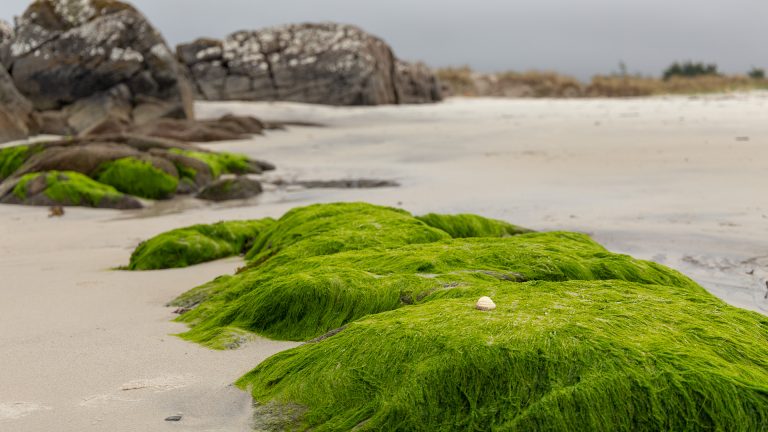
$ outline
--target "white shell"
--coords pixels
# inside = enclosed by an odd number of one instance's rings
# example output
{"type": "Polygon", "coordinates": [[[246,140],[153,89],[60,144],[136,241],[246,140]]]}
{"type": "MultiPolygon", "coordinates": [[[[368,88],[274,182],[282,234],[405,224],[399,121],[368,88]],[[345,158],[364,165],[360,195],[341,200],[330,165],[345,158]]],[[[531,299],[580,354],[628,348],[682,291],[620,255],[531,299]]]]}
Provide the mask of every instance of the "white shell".
{"type": "Polygon", "coordinates": [[[497,308],[495,304],[490,297],[484,296],[479,299],[476,304],[476,309],[483,311],[491,311],[497,308]]]}

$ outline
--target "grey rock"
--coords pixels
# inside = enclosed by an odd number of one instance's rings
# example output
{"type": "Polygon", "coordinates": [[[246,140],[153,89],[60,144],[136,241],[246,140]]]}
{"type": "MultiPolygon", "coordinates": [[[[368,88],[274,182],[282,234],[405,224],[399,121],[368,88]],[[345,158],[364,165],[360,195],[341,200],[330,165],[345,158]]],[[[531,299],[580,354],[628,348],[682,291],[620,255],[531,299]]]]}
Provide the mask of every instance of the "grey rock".
{"type": "Polygon", "coordinates": [[[337,105],[371,105],[441,101],[440,87],[431,71],[423,65],[412,66],[396,59],[390,47],[383,41],[353,26],[328,23],[279,26],[256,31],[239,31],[222,40],[203,39],[177,46],[177,57],[188,66],[199,98],[210,100],[278,100],[337,105]]]}
{"type": "Polygon", "coordinates": [[[23,139],[35,132],[36,126],[36,120],[33,114],[32,104],[22,95],[18,91],[15,87],[10,77],[4,68],[0,67],[0,142],[4,142],[23,139]]]}
{"type": "Polygon", "coordinates": [[[206,187],[197,195],[197,198],[210,201],[222,201],[251,198],[262,193],[262,188],[261,183],[244,176],[217,180],[206,187]]]}
{"type": "Polygon", "coordinates": [[[63,110],[73,132],[80,133],[94,128],[107,121],[144,121],[159,117],[193,118],[193,94],[186,70],[176,59],[161,36],[140,12],[128,4],[114,0],[36,0],[18,20],[15,33],[11,38],[6,64],[19,91],[27,97],[38,111],[63,110]]]}

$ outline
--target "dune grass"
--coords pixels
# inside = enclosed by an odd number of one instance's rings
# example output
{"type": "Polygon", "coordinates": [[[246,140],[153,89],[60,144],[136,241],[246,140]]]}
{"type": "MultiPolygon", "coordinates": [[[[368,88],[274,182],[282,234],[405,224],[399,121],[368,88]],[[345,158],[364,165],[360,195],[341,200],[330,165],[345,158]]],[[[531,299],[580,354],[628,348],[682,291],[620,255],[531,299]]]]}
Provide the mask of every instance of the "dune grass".
{"type": "Polygon", "coordinates": [[[281,426],[290,430],[461,431],[509,430],[605,431],[712,430],[755,431],[768,429],[768,320],[761,315],[733,308],[705,293],[682,287],[648,285],[617,281],[526,282],[494,297],[499,308],[489,313],[474,310],[474,299],[464,298],[440,300],[367,317],[350,324],[337,335],[275,355],[238,381],[238,386],[250,390],[258,403],[305,407],[304,415],[281,426]]]}
{"type": "Polygon", "coordinates": [[[175,192],[178,186],[179,179],[154,166],[150,162],[129,157],[106,163],[101,167],[95,177],[98,182],[109,185],[122,192],[139,197],[151,199],[162,199],[171,197],[175,192]]]}
{"type": "Polygon", "coordinates": [[[768,79],[756,76],[711,74],[695,76],[676,76],[666,79],[628,74],[594,75],[589,82],[581,82],[573,77],[553,72],[542,72],[538,71],[520,72],[511,71],[485,74],[478,73],[467,67],[438,69],[436,73],[440,80],[447,88],[450,94],[464,96],[521,97],[546,97],[557,98],[580,97],[635,97],[659,95],[680,94],[684,95],[768,89],[768,79]]]}
{"type": "Polygon", "coordinates": [[[185,267],[200,263],[240,254],[246,251],[257,237],[275,221],[270,218],[257,220],[220,222],[213,224],[199,224],[166,232],[141,243],[132,254],[127,270],[149,270],[185,267]]]}
{"type": "Polygon", "coordinates": [[[41,176],[45,177],[46,186],[44,192],[46,196],[55,202],[64,205],[98,207],[104,200],[119,201],[124,195],[112,187],[95,181],[81,173],[69,171],[50,171],[42,173],[32,173],[22,176],[14,188],[12,193],[22,200],[27,199],[29,183],[41,176]]]}

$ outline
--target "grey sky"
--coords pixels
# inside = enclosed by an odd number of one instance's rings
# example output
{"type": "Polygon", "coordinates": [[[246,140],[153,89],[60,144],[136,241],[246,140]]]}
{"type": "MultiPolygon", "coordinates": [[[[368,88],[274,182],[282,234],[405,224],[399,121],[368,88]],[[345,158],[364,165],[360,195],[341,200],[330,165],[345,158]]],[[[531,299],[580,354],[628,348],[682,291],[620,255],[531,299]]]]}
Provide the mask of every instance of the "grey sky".
{"type": "MultiPolygon", "coordinates": [[[[461,65],[466,64],[483,71],[540,69],[565,72],[583,79],[595,74],[615,71],[620,60],[625,62],[631,72],[657,74],[672,61],[691,59],[717,63],[723,71],[744,73],[752,66],[768,67],[768,0],[403,0],[290,0],[272,1],[242,0],[133,0],[133,4],[144,12],[172,44],[191,40],[201,36],[221,37],[236,30],[257,28],[290,22],[333,21],[356,24],[390,42],[399,57],[410,60],[422,60],[433,66],[461,65]]],[[[31,0],[1,0],[0,17],[7,19],[20,14],[31,0]]]]}

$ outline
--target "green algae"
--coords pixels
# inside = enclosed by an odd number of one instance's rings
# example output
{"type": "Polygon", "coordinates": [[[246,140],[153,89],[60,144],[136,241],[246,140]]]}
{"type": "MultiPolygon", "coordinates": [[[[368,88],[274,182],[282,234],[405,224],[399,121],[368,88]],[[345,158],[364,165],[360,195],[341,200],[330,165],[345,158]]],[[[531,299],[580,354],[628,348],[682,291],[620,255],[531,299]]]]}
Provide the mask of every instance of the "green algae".
{"type": "Polygon", "coordinates": [[[200,263],[240,254],[247,250],[254,239],[275,221],[270,218],[260,220],[219,222],[214,224],[201,224],[173,230],[161,234],[141,243],[134,251],[127,268],[131,270],[148,270],[184,267],[200,263]]]}
{"type": "Polygon", "coordinates": [[[249,388],[258,404],[305,407],[301,419],[288,419],[276,429],[307,430],[374,430],[378,431],[487,430],[524,431],[532,430],[597,431],[718,430],[755,431],[768,429],[768,318],[732,307],[704,292],[683,287],[651,285],[617,281],[535,282],[516,284],[515,289],[496,293],[497,310],[488,313],[474,310],[474,298],[443,299],[366,317],[350,324],[337,335],[275,355],[238,381],[239,387],[249,388]]]}
{"type": "Polygon", "coordinates": [[[768,318],[724,304],[685,276],[661,265],[610,252],[583,234],[560,232],[514,234],[480,218],[429,216],[430,225],[401,210],[359,203],[314,205],[293,210],[258,233],[249,255],[250,264],[235,275],[223,276],[187,292],[171,304],[191,309],[177,318],[192,328],[180,336],[215,349],[235,348],[256,334],[278,339],[311,340],[308,344],[273,356],[238,381],[239,386],[250,391],[273,430],[477,430],[570,430],[582,431],[728,430],[747,431],[768,429],[768,318]],[[498,309],[481,313],[473,307],[479,296],[492,296],[498,309]]]}
{"type": "Polygon", "coordinates": [[[27,198],[29,184],[41,176],[45,176],[46,186],[44,192],[46,196],[55,202],[66,205],[70,205],[98,207],[105,201],[117,201],[125,196],[113,187],[95,181],[80,173],[69,171],[50,171],[43,173],[32,173],[24,175],[15,186],[12,193],[22,200],[27,198]]]}
{"type": "Polygon", "coordinates": [[[428,226],[403,210],[360,203],[333,203],[312,205],[291,210],[259,238],[246,257],[256,265],[278,254],[281,261],[320,255],[328,255],[349,250],[358,250],[368,248],[389,248],[410,244],[427,243],[450,238],[446,232],[428,226]]]}
{"type": "Polygon", "coordinates": [[[139,197],[151,199],[163,199],[172,196],[175,192],[178,186],[179,179],[154,166],[150,162],[128,157],[109,162],[101,166],[95,178],[98,182],[112,186],[119,191],[139,197]]]}
{"type": "Polygon", "coordinates": [[[251,169],[249,160],[247,156],[239,154],[223,152],[202,152],[179,149],[172,149],[171,152],[196,159],[203,162],[208,165],[214,178],[216,178],[223,174],[231,173],[238,174],[244,174],[249,173],[251,169]]]}
{"type": "Polygon", "coordinates": [[[179,319],[194,326],[183,337],[204,344],[218,344],[216,328],[238,327],[276,339],[307,340],[362,317],[408,305],[449,297],[479,296],[516,289],[520,281],[535,280],[559,281],[572,280],[622,280],[682,287],[698,292],[704,291],[687,277],[660,265],[609,252],[583,234],[554,232],[528,234],[507,238],[451,239],[430,243],[380,249],[353,250],[324,255],[299,257],[288,248],[269,261],[232,277],[219,280],[206,288],[211,297],[179,319]],[[291,259],[282,259],[285,252],[291,259]]]}
{"type": "Polygon", "coordinates": [[[313,205],[293,210],[261,232],[247,256],[251,263],[237,275],[218,279],[192,291],[197,307],[178,319],[193,326],[183,337],[210,346],[219,346],[219,328],[238,328],[279,339],[307,340],[362,317],[412,304],[448,297],[475,296],[490,289],[496,292],[515,288],[518,282],[530,280],[622,280],[684,287],[699,292],[703,290],[683,275],[660,265],[609,252],[583,234],[558,232],[525,234],[504,238],[495,237],[453,239],[444,231],[430,227],[402,210],[359,203],[313,205]]]}
{"type": "Polygon", "coordinates": [[[505,237],[532,232],[532,230],[514,225],[507,222],[470,214],[446,215],[431,213],[417,218],[428,225],[442,230],[446,232],[454,238],[489,237],[505,237]]]}
{"type": "Polygon", "coordinates": [[[1,181],[10,176],[23,164],[30,155],[31,151],[29,146],[22,145],[3,148],[0,148],[0,181],[1,181]]]}

